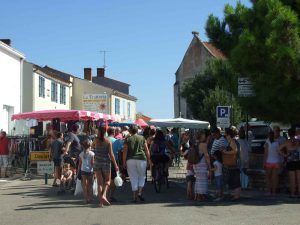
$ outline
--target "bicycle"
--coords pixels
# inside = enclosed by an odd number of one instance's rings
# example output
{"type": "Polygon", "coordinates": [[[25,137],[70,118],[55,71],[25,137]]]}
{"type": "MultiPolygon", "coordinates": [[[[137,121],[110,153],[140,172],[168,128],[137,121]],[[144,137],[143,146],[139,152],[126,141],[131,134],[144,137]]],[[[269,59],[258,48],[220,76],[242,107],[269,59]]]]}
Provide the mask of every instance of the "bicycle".
{"type": "Polygon", "coordinates": [[[168,174],[167,173],[165,170],[165,165],[167,165],[163,162],[159,162],[161,163],[153,164],[152,173],[154,188],[157,194],[161,192],[161,188],[163,184],[166,184],[166,187],[169,188],[168,174]]]}

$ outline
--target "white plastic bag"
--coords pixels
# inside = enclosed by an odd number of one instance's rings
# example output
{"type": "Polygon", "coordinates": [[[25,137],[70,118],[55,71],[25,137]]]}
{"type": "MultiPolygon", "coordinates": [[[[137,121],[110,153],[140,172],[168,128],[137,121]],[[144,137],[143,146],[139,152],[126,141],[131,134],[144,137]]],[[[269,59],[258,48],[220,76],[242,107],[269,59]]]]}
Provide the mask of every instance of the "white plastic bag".
{"type": "Polygon", "coordinates": [[[81,185],[81,180],[77,179],[76,181],[76,185],[74,194],[75,196],[80,195],[83,193],[82,184],[81,185]]]}
{"type": "Polygon", "coordinates": [[[117,175],[114,179],[114,183],[116,187],[121,187],[123,185],[123,181],[121,177],[119,172],[117,172],[117,175]]]}
{"type": "Polygon", "coordinates": [[[93,184],[93,188],[92,186],[93,192],[93,194],[95,197],[98,196],[98,188],[97,179],[94,179],[93,184]]]}

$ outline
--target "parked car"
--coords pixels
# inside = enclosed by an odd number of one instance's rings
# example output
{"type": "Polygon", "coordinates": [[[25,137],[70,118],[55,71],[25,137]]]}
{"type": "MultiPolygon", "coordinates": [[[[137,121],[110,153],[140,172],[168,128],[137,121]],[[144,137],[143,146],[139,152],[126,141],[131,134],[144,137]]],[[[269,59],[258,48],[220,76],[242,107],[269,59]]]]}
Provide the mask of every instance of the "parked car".
{"type": "MultiPolygon", "coordinates": [[[[264,152],[264,145],[268,137],[269,131],[270,133],[271,128],[270,124],[262,121],[256,121],[254,122],[248,122],[248,140],[251,141],[251,149],[252,153],[263,154],[264,152]]],[[[245,129],[246,131],[246,123],[243,123],[239,126],[242,127],[242,125],[245,129]]]]}

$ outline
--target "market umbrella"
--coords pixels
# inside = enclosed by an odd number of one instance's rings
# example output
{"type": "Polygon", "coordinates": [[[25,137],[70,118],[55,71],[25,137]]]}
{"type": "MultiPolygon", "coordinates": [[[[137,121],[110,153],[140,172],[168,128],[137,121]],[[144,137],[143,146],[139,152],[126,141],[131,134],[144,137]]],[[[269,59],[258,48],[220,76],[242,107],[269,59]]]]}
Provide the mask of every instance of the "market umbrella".
{"type": "Polygon", "coordinates": [[[160,127],[168,127],[181,128],[200,129],[208,129],[210,126],[209,122],[206,121],[192,120],[181,118],[177,118],[173,119],[153,119],[148,122],[150,126],[151,125],[157,126],[160,127]]]}
{"type": "Polygon", "coordinates": [[[24,112],[26,113],[15,114],[12,116],[12,120],[22,120],[35,119],[39,121],[47,121],[58,118],[62,121],[75,120],[97,120],[101,119],[108,120],[113,120],[113,119],[110,115],[97,113],[88,111],[80,110],[40,110],[42,111],[24,112]]]}

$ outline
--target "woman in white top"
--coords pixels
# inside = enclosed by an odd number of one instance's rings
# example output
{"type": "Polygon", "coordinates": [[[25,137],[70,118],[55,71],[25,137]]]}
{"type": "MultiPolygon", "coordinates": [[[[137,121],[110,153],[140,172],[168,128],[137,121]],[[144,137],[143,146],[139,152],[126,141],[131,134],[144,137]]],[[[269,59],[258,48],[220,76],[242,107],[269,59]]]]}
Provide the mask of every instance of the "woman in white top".
{"type": "Polygon", "coordinates": [[[278,173],[280,166],[279,144],[279,143],[275,141],[274,137],[274,133],[275,132],[271,131],[269,133],[269,137],[266,142],[264,146],[264,167],[266,170],[266,179],[267,187],[269,192],[268,195],[276,194],[276,192],[278,184],[278,173]]]}

